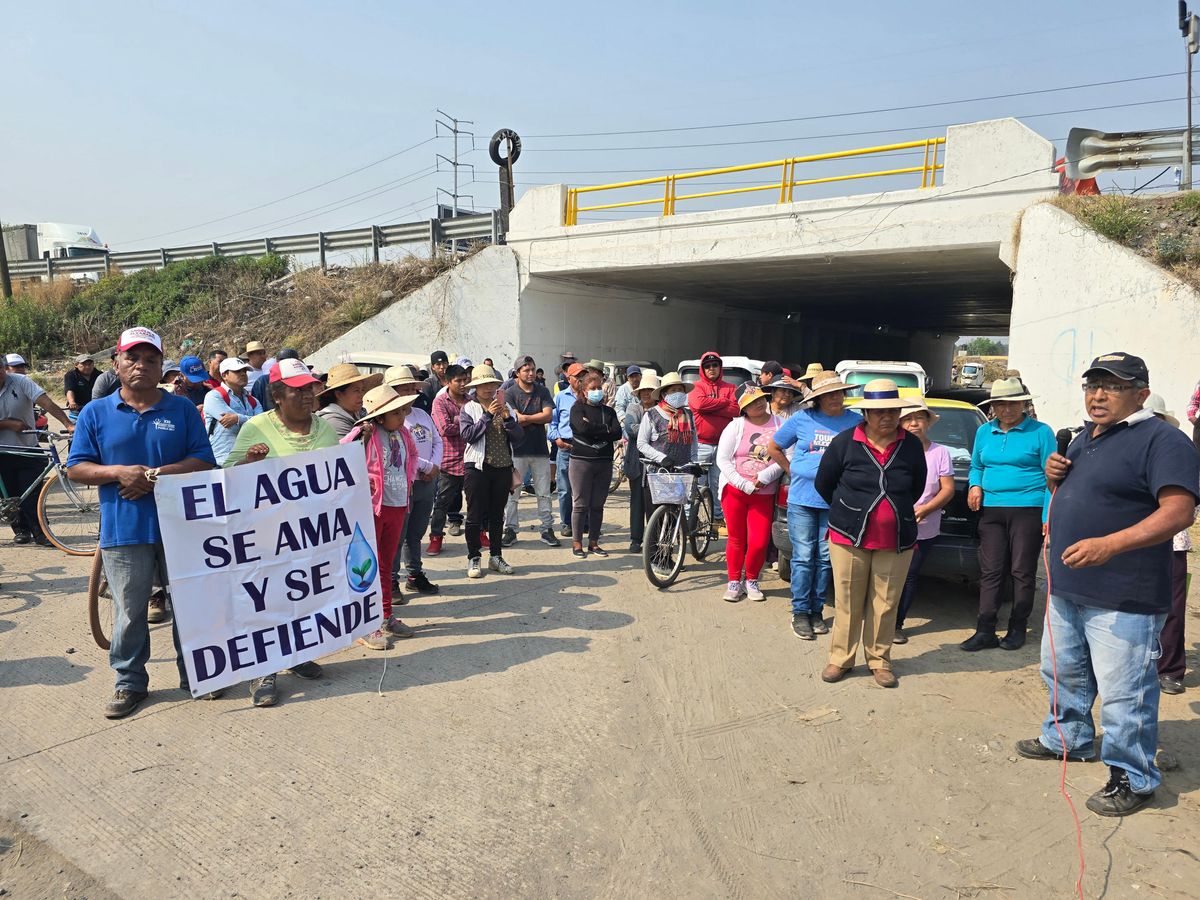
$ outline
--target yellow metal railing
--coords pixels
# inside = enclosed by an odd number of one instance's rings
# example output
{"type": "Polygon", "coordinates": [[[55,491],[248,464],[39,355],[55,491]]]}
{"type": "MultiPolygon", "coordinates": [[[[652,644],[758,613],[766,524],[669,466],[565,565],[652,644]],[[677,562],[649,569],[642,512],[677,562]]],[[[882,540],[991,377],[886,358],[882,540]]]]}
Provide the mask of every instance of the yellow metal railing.
{"type": "Polygon", "coordinates": [[[764,191],[779,190],[779,203],[792,202],[794,187],[869,178],[921,173],[921,188],[935,187],[937,172],[945,167],[938,161],[939,148],[945,144],[945,137],[805,156],[752,164],[719,168],[624,182],[568,189],[564,225],[577,225],[579,213],[661,204],[664,216],[675,215],[677,201],[717,197],[764,191]],[[796,165],[924,148],[923,165],[799,180],[795,179],[796,165]],[[780,177],[765,184],[686,194],[677,193],[679,181],[776,168],[782,168],[780,177]],[[581,194],[641,187],[662,184],[664,193],[659,197],[585,206],[578,205],[581,194]]]}

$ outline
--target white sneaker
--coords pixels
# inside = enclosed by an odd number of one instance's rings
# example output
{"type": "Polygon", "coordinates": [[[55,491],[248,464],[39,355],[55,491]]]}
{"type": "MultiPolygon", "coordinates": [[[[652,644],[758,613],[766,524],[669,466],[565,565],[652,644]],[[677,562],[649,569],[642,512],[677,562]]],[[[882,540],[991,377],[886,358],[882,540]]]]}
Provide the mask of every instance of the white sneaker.
{"type": "Polygon", "coordinates": [[[757,602],[761,602],[765,600],[765,595],[761,590],[757,580],[747,580],[745,583],[745,588],[748,599],[757,602]]]}
{"type": "Polygon", "coordinates": [[[737,580],[728,582],[727,589],[722,599],[728,602],[738,602],[741,596],[742,590],[742,582],[737,580]]]}
{"type": "Polygon", "coordinates": [[[489,569],[503,575],[510,575],[514,573],[514,568],[509,564],[500,556],[492,555],[489,560],[489,569]]]}
{"type": "Polygon", "coordinates": [[[778,573],[779,569],[779,562],[775,561],[770,564],[771,571],[778,573]]]}
{"type": "Polygon", "coordinates": [[[470,560],[467,572],[468,578],[477,579],[482,578],[484,573],[483,572],[481,561],[478,557],[470,560]]]}

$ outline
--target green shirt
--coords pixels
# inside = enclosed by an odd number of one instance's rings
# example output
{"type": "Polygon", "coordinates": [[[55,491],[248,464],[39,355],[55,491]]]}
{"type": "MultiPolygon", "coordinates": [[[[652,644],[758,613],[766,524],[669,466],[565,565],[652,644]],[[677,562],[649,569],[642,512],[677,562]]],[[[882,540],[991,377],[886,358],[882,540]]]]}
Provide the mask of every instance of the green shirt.
{"type": "Polygon", "coordinates": [[[276,409],[265,414],[253,417],[242,425],[232,448],[224,463],[224,467],[230,467],[244,460],[248,449],[255,444],[265,444],[270,448],[267,458],[282,457],[311,450],[336,446],[340,442],[337,434],[325,420],[317,416],[312,416],[312,424],[308,434],[298,434],[284,427],[276,409]]]}

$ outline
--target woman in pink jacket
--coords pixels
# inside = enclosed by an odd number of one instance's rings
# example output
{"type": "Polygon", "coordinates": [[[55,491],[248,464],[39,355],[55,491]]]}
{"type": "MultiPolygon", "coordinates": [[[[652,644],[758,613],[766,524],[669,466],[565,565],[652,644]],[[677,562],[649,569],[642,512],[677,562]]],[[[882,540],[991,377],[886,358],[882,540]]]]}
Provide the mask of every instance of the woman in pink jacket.
{"type": "Polygon", "coordinates": [[[363,398],[364,414],[357,425],[340,441],[345,444],[360,438],[364,444],[374,515],[384,623],[381,629],[359,639],[358,643],[375,650],[386,650],[390,647],[389,637],[411,637],[415,632],[392,614],[392,584],[389,576],[402,533],[413,481],[417,474],[418,454],[415,443],[404,425],[407,410],[416,399],[416,395],[400,396],[392,387],[384,385],[369,390],[363,398]]]}

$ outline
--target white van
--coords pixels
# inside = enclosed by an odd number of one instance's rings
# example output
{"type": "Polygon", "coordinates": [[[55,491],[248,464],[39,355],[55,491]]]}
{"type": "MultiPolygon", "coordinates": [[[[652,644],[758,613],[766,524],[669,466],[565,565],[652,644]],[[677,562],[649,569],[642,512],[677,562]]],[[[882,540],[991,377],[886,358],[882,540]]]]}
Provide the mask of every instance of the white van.
{"type": "MultiPolygon", "coordinates": [[[[723,368],[723,380],[736,387],[749,381],[757,381],[763,362],[742,356],[722,356],[723,368]]],[[[695,383],[699,381],[701,376],[699,359],[680,361],[677,370],[685,383],[695,383]]]]}
{"type": "Polygon", "coordinates": [[[843,360],[836,365],[835,371],[845,383],[853,385],[863,385],[872,380],[879,378],[892,379],[900,389],[901,395],[910,395],[923,396],[927,388],[927,377],[923,367],[914,362],[906,361],[871,360],[843,360]]]}
{"type": "Polygon", "coordinates": [[[983,363],[965,362],[962,365],[957,379],[959,384],[965,387],[971,387],[980,388],[984,386],[985,367],[983,363]]]}

